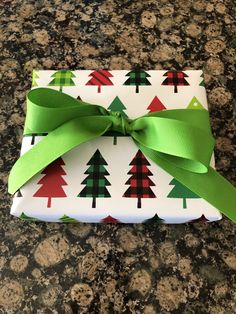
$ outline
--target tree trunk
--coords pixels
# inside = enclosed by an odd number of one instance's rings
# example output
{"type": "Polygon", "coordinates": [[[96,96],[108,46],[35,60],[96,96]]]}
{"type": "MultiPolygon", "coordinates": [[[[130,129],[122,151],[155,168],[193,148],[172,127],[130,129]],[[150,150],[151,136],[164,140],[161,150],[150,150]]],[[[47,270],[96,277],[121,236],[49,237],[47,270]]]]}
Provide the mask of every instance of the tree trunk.
{"type": "Polygon", "coordinates": [[[183,198],[183,208],[186,209],[187,207],[186,198],[183,198]]]}
{"type": "Polygon", "coordinates": [[[31,144],[32,145],[34,145],[35,139],[35,135],[32,135],[31,144]]]}
{"type": "Polygon", "coordinates": [[[64,87],[60,86],[59,91],[63,92],[62,91],[62,88],[64,87]]]}
{"type": "Polygon", "coordinates": [[[101,85],[98,85],[98,93],[102,92],[101,91],[101,85]]]}
{"type": "Polygon", "coordinates": [[[113,143],[113,145],[117,145],[117,136],[114,136],[113,143]]]}
{"type": "Polygon", "coordinates": [[[47,207],[50,208],[51,206],[51,197],[48,197],[47,207]]]}
{"type": "Polygon", "coordinates": [[[177,93],[178,92],[177,87],[177,85],[175,85],[174,88],[174,93],[177,93]]]}
{"type": "Polygon", "coordinates": [[[139,93],[139,85],[136,85],[136,93],[139,93]]]}
{"type": "Polygon", "coordinates": [[[141,208],[141,198],[138,198],[137,207],[137,208],[141,208]]]}
{"type": "Polygon", "coordinates": [[[93,197],[92,206],[92,208],[96,208],[96,197],[93,197]]]}

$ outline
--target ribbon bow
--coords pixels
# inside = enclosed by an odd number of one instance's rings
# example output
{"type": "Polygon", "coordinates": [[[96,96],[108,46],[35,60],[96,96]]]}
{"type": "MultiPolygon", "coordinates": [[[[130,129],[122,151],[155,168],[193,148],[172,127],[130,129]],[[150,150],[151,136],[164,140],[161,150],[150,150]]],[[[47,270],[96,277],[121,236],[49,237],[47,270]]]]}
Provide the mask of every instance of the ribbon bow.
{"type": "Polygon", "coordinates": [[[125,118],[118,112],[111,112],[100,106],[77,100],[67,94],[46,88],[37,88],[29,92],[27,96],[27,114],[25,123],[24,134],[41,133],[50,133],[18,159],[11,170],[8,181],[8,192],[13,194],[35,175],[56,159],[75,147],[83,143],[99,137],[109,131],[114,131],[131,136],[135,143],[141,151],[163,169],[199,196],[203,198],[217,208],[230,219],[236,222],[236,189],[209,165],[214,146],[214,140],[212,136],[209,121],[209,115],[207,110],[182,109],[168,110],[150,113],[134,119],[125,118]]]}

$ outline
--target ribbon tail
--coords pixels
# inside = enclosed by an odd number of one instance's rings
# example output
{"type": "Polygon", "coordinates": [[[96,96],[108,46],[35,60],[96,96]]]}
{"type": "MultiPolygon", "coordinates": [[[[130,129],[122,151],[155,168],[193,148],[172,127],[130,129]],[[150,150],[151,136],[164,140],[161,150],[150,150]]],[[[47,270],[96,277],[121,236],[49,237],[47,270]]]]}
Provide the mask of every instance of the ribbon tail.
{"type": "Polygon", "coordinates": [[[112,123],[109,117],[101,116],[92,116],[88,117],[81,117],[71,120],[52,131],[43,139],[18,159],[12,168],[8,180],[8,193],[13,194],[19,189],[29,180],[43,169],[49,164],[73,148],[85,142],[92,140],[101,136],[111,127],[112,123]]]}
{"type": "Polygon", "coordinates": [[[205,200],[216,208],[223,214],[236,223],[236,188],[228,181],[211,167],[209,167],[207,173],[195,173],[178,167],[164,159],[155,151],[146,147],[135,141],[136,145],[139,147],[142,152],[152,160],[159,166],[199,196],[205,200]]]}

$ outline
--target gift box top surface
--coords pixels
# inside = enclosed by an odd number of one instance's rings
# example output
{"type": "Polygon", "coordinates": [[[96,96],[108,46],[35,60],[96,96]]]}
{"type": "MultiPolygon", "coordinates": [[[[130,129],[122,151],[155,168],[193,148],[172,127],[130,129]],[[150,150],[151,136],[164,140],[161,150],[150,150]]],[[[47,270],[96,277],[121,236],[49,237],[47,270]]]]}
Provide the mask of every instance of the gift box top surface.
{"type": "MultiPolygon", "coordinates": [[[[75,220],[85,222],[142,222],[152,220],[169,223],[178,223],[196,220],[214,221],[222,218],[218,210],[187,188],[141,153],[130,137],[120,134],[108,133],[101,137],[80,145],[62,156],[55,162],[36,175],[15,195],[11,213],[19,217],[28,217],[48,221],[71,221],[75,220]]],[[[98,104],[111,111],[118,111],[124,116],[132,119],[148,113],[170,109],[193,109],[200,110],[207,109],[207,101],[202,71],[198,70],[179,71],[155,70],[137,72],[121,70],[109,71],[105,70],[95,71],[91,70],[61,71],[48,71],[33,71],[32,89],[43,87],[54,89],[70,95],[75,98],[93,104],[98,104]]],[[[21,152],[22,155],[43,139],[46,134],[28,134],[23,137],[21,152]]],[[[214,166],[213,156],[210,164],[214,166]]]]}

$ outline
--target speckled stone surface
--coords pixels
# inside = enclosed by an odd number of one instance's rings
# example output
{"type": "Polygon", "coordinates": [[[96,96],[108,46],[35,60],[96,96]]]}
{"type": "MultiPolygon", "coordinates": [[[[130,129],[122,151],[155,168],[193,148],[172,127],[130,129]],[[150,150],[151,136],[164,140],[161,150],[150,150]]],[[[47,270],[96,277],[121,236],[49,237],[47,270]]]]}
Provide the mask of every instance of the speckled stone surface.
{"type": "Polygon", "coordinates": [[[158,313],[191,314],[236,314],[236,264],[235,237],[236,225],[227,219],[209,224],[199,223],[192,225],[120,225],[36,223],[23,222],[9,215],[11,200],[6,187],[9,170],[19,155],[25,112],[25,94],[30,87],[31,69],[59,69],[63,68],[78,69],[130,69],[138,65],[145,69],[204,69],[213,132],[216,139],[216,166],[219,172],[236,185],[233,160],[235,151],[232,138],[235,133],[235,52],[236,44],[235,1],[223,0],[130,1],[126,0],[69,1],[55,0],[26,1],[1,0],[1,47],[2,51],[1,72],[1,90],[2,100],[0,109],[1,171],[0,288],[0,313],[103,313],[121,313],[154,314],[158,313]]]}

